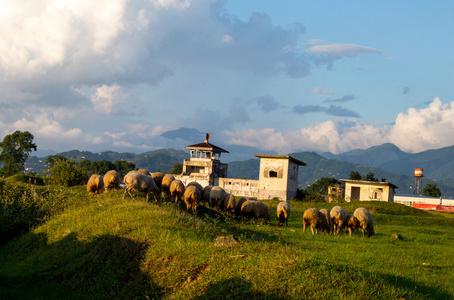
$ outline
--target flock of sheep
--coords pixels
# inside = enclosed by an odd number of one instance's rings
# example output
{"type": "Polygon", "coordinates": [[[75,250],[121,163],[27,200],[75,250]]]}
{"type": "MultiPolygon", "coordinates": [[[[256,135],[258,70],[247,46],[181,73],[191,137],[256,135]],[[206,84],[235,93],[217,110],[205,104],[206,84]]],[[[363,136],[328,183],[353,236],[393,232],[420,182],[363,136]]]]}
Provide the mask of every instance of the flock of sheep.
{"type": "MultiPolygon", "coordinates": [[[[181,180],[177,179],[172,175],[160,172],[150,173],[143,168],[136,171],[131,171],[124,176],[125,191],[123,195],[123,200],[128,192],[132,199],[131,191],[138,191],[146,194],[147,202],[149,193],[152,193],[157,203],[161,197],[161,191],[166,199],[177,203],[181,198],[185,201],[187,212],[197,213],[197,205],[208,203],[210,207],[217,207],[221,210],[226,212],[228,217],[230,213],[238,217],[245,218],[264,219],[268,224],[271,219],[269,207],[264,203],[252,197],[241,197],[237,202],[234,195],[228,193],[219,186],[207,186],[203,187],[194,180],[185,186],[181,180]]],[[[303,217],[303,233],[306,229],[306,225],[310,225],[312,234],[318,234],[319,229],[329,235],[331,231],[338,236],[344,229],[348,230],[351,237],[352,231],[362,228],[363,236],[370,236],[374,234],[372,214],[364,208],[357,208],[351,216],[340,206],[336,206],[330,211],[326,209],[318,210],[314,208],[310,208],[305,211],[303,217]]],[[[117,189],[121,183],[119,175],[115,170],[110,170],[104,176],[96,174],[91,175],[87,184],[87,190],[89,194],[94,195],[113,189],[117,189]]],[[[278,225],[288,225],[288,221],[291,211],[290,205],[282,200],[277,206],[278,225]]]]}

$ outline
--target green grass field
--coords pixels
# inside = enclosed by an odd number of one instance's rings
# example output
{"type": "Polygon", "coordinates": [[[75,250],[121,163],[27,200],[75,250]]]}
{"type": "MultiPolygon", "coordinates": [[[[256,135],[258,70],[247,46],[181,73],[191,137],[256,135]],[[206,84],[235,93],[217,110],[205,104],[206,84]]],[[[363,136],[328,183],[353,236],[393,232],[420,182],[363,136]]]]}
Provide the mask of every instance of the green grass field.
{"type": "Polygon", "coordinates": [[[360,205],[373,213],[376,234],[368,239],[359,233],[351,237],[345,234],[339,236],[311,235],[310,230],[303,234],[302,219],[304,210],[310,207],[331,209],[336,204],[289,201],[293,211],[287,227],[277,227],[276,201],[263,201],[270,206],[273,221],[268,225],[261,222],[243,222],[223,216],[204,207],[200,207],[197,217],[184,213],[183,205],[176,207],[171,203],[146,203],[143,197],[121,199],[122,191],[89,198],[84,187],[74,187],[68,195],[73,199],[64,199],[70,204],[62,211],[48,218],[46,222],[0,246],[0,298],[5,299],[420,299],[454,299],[454,272],[452,256],[454,252],[454,214],[421,211],[393,203],[363,202],[339,204],[350,214],[360,205]],[[240,242],[232,246],[216,246],[216,237],[233,235],[240,242]],[[403,239],[391,239],[393,233],[399,233],[403,239]]]}

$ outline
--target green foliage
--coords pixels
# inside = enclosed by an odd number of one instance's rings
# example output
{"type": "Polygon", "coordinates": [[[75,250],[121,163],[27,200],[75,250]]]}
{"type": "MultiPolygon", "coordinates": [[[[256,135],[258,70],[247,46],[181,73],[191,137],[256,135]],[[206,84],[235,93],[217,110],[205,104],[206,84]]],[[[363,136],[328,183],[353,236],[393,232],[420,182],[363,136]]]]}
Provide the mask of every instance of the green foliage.
{"type": "Polygon", "coordinates": [[[120,173],[121,176],[123,176],[127,174],[128,172],[136,169],[136,165],[131,162],[123,161],[115,161],[114,163],[114,167],[116,171],[120,173]]]}
{"type": "Polygon", "coordinates": [[[116,169],[115,168],[115,164],[111,162],[106,160],[95,161],[91,161],[86,159],[80,162],[81,167],[85,168],[89,174],[98,174],[102,175],[106,173],[107,171],[116,169]]]}
{"type": "Polygon", "coordinates": [[[54,162],[46,173],[49,179],[49,183],[55,185],[68,187],[78,185],[85,185],[88,180],[87,170],[78,163],[71,159],[67,159],[54,162]]]}
{"type": "Polygon", "coordinates": [[[183,171],[183,165],[180,163],[178,163],[174,165],[169,171],[170,174],[181,174],[183,171]]]}
{"type": "Polygon", "coordinates": [[[349,177],[350,180],[362,180],[362,178],[361,174],[357,171],[351,171],[349,177]]]}
{"type": "Polygon", "coordinates": [[[423,190],[423,194],[424,196],[435,197],[441,197],[441,192],[437,185],[437,183],[430,183],[426,185],[423,190]]]}
{"type": "Polygon", "coordinates": [[[30,151],[35,150],[36,152],[37,146],[33,142],[33,136],[29,131],[22,132],[18,130],[12,134],[6,135],[2,142],[0,143],[0,147],[2,150],[0,154],[0,160],[3,164],[3,166],[0,170],[0,174],[8,176],[24,171],[24,162],[28,159],[30,151]]]}

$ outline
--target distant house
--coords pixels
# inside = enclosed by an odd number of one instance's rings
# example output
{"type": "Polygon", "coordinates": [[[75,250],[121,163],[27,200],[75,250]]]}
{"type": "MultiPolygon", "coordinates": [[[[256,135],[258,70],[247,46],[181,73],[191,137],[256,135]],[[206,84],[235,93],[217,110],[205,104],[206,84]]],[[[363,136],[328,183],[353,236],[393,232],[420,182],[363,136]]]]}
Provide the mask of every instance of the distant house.
{"type": "Polygon", "coordinates": [[[352,200],[367,201],[375,201],[394,202],[395,189],[399,188],[392,183],[386,182],[367,181],[357,180],[349,180],[341,179],[340,181],[345,183],[345,199],[348,203],[352,200]]]}

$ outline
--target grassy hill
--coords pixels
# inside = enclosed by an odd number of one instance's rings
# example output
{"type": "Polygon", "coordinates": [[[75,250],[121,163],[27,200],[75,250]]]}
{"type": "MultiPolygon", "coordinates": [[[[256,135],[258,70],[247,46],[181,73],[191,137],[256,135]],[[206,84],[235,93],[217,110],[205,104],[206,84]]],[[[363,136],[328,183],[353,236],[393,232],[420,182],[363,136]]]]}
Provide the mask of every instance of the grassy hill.
{"type": "Polygon", "coordinates": [[[331,209],[335,204],[290,201],[292,212],[288,228],[278,227],[275,212],[277,201],[266,201],[272,212],[271,225],[260,222],[243,222],[225,217],[216,211],[200,206],[198,216],[187,215],[182,208],[167,202],[157,204],[145,202],[142,196],[122,199],[122,190],[89,198],[84,187],[74,187],[64,192],[64,209],[59,210],[29,232],[16,237],[0,247],[0,293],[3,299],[153,299],[364,299],[453,299],[454,263],[448,258],[453,248],[452,230],[454,214],[427,212],[392,203],[369,202],[341,204],[349,214],[359,205],[373,212],[376,235],[366,239],[356,233],[353,237],[317,235],[302,232],[302,218],[304,210],[310,207],[331,209]],[[216,246],[216,237],[233,235],[240,242],[233,246],[216,246]],[[403,239],[391,239],[392,233],[399,233],[403,239]]]}

